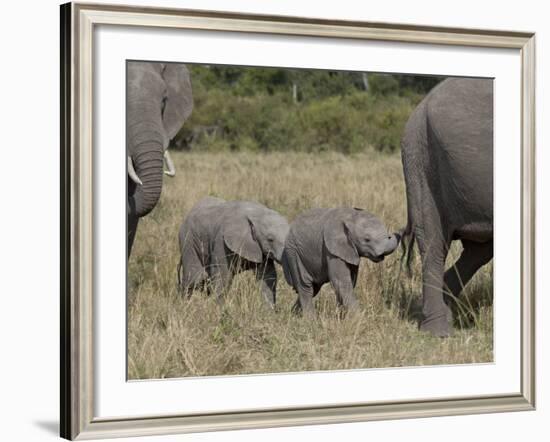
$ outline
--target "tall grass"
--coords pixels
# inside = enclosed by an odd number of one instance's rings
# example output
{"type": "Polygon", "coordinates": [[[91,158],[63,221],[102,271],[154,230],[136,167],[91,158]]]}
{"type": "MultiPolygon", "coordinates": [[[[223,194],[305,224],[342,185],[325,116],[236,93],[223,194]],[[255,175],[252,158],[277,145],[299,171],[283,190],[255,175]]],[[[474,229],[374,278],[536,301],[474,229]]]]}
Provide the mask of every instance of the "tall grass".
{"type": "MultiPolygon", "coordinates": [[[[356,292],[361,307],[359,315],[339,320],[335,296],[329,284],[325,285],[315,300],[319,316],[312,320],[295,316],[289,311],[297,296],[284,280],[280,266],[276,312],[267,308],[251,273],[237,275],[222,307],[204,293],[195,292],[189,300],[178,296],[176,285],[176,267],[179,257],[177,234],[182,219],[194,204],[205,195],[213,195],[228,199],[248,199],[258,201],[292,219],[300,212],[312,207],[352,206],[365,208],[380,217],[391,230],[401,228],[406,220],[403,176],[399,156],[368,151],[360,154],[344,155],[332,152],[314,154],[290,152],[260,153],[245,152],[195,153],[173,153],[178,175],[172,180],[166,179],[160,203],[149,216],[141,220],[129,267],[128,322],[128,374],[131,379],[346,369],[485,362],[493,360],[492,323],[492,265],[488,265],[477,274],[455,306],[455,335],[444,340],[419,333],[416,322],[419,316],[421,287],[419,260],[414,261],[412,279],[400,272],[400,251],[378,264],[362,259],[356,292]]],[[[459,255],[460,245],[453,245],[448,265],[459,255]]]]}

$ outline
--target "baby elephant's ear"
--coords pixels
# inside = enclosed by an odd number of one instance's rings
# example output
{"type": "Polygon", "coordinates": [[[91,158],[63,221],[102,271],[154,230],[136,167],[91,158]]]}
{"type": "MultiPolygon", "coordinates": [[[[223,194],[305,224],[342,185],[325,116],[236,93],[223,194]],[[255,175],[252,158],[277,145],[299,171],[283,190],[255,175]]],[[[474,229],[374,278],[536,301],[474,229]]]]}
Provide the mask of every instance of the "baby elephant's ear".
{"type": "Polygon", "coordinates": [[[351,240],[349,229],[345,221],[340,218],[334,218],[325,224],[323,232],[323,238],[326,247],[331,254],[340,258],[350,264],[354,265],[358,265],[360,260],[359,254],[351,240]]]}
{"type": "Polygon", "coordinates": [[[234,253],[247,260],[258,264],[263,261],[263,254],[261,249],[253,234],[253,227],[251,222],[245,215],[241,215],[237,216],[231,216],[226,218],[223,225],[222,232],[225,245],[234,253]]]}

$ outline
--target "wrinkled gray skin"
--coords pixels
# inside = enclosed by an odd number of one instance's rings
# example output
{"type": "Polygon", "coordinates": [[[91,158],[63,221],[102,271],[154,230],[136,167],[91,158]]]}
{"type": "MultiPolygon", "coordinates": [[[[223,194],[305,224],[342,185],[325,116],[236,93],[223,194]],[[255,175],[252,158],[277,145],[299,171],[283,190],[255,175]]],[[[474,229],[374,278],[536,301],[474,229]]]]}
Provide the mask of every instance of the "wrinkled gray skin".
{"type": "Polygon", "coordinates": [[[480,267],[489,262],[493,255],[493,81],[484,79],[447,79],[433,89],[414,111],[407,123],[402,144],[402,159],[405,179],[408,210],[408,220],[404,238],[412,248],[415,239],[418,244],[422,261],[423,295],[423,319],[419,328],[441,337],[448,336],[452,330],[452,315],[448,304],[451,297],[443,292],[444,286],[452,296],[457,297],[463,288],[480,267]],[[461,240],[464,250],[454,267],[444,272],[445,260],[452,240],[461,240]]]}
{"type": "Polygon", "coordinates": [[[261,292],[271,306],[275,306],[276,298],[277,274],[275,269],[274,260],[280,263],[289,226],[287,220],[277,212],[255,202],[245,201],[228,201],[213,197],[205,197],[194,206],[180,227],[179,238],[181,257],[178,267],[178,276],[180,288],[188,294],[194,289],[200,289],[204,286],[213,291],[219,301],[230,286],[234,275],[242,271],[252,270],[261,286],[261,292]]]}
{"type": "Polygon", "coordinates": [[[127,153],[131,158],[136,172],[143,185],[137,184],[128,176],[127,214],[128,218],[128,257],[130,255],[138,224],[139,218],[145,216],[155,207],[161,194],[163,175],[163,155],[171,139],[175,136],[191,113],[193,106],[193,100],[189,73],[184,64],[170,64],[143,62],[129,62],[127,68],[127,153]]]}
{"type": "Polygon", "coordinates": [[[292,310],[297,313],[302,312],[307,315],[314,315],[313,299],[324,284],[330,281],[336,294],[338,303],[344,311],[357,309],[358,303],[353,293],[356,284],[360,258],[365,257],[375,262],[380,262],[386,256],[394,251],[399,243],[399,234],[388,234],[386,228],[378,218],[364,210],[353,208],[315,208],[300,214],[291,224],[290,231],[286,241],[283,256],[283,267],[286,280],[294,288],[299,296],[292,310]]]}

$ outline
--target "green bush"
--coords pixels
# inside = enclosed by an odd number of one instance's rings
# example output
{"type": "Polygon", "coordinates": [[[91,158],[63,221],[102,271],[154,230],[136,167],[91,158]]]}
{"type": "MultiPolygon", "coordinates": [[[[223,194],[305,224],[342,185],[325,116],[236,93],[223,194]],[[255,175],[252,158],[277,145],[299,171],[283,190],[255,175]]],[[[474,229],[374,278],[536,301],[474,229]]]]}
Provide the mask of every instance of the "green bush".
{"type": "Polygon", "coordinates": [[[247,68],[206,68],[194,65],[191,71],[195,106],[192,114],[178,134],[175,147],[190,150],[217,151],[221,150],[270,151],[301,151],[308,152],[335,151],[350,154],[370,149],[391,153],[399,150],[401,136],[408,117],[423,95],[410,88],[402,88],[399,76],[376,74],[369,74],[369,90],[365,91],[358,73],[247,68]],[[297,100],[292,93],[292,81],[300,85],[301,93],[297,100]]]}
{"type": "Polygon", "coordinates": [[[376,95],[384,95],[397,94],[399,91],[399,81],[393,76],[389,74],[370,74],[369,77],[369,91],[376,95]]]}

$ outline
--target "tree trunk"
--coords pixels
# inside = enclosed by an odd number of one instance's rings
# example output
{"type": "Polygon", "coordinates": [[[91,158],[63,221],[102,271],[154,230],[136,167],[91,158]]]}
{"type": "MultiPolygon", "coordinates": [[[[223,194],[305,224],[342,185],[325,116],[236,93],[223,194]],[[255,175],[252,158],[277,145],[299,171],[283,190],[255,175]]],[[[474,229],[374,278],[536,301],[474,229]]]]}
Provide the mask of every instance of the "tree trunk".
{"type": "Polygon", "coordinates": [[[365,91],[367,91],[368,93],[369,89],[368,74],[366,73],[362,73],[362,79],[365,91]]]}

